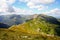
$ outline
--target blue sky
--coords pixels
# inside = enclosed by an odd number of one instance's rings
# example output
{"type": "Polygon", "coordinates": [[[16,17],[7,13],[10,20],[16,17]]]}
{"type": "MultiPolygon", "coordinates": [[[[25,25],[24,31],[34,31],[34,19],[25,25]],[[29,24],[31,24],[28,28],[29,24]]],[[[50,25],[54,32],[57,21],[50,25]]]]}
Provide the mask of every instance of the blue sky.
{"type": "Polygon", "coordinates": [[[55,16],[60,16],[60,0],[1,0],[0,3],[0,15],[3,14],[15,14],[13,13],[18,14],[45,14],[55,16]],[[12,10],[12,11],[11,12],[11,10],[12,10]]]}
{"type": "MultiPolygon", "coordinates": [[[[48,11],[50,9],[56,8],[60,8],[60,4],[59,6],[60,2],[60,0],[55,0],[55,2],[50,4],[43,4],[41,5],[45,5],[49,7],[48,11]]],[[[20,2],[19,0],[15,0],[17,1],[13,4],[16,8],[17,7],[25,9],[23,8],[27,9],[25,8],[29,9],[26,4],[28,3],[20,2]]]]}
{"type": "MultiPolygon", "coordinates": [[[[41,5],[48,6],[48,9],[43,10],[45,9],[42,10],[32,9],[31,10],[32,10],[36,13],[41,13],[42,12],[49,11],[56,8],[60,9],[60,5],[58,4],[60,4],[60,0],[55,0],[55,2],[48,4],[38,4],[41,5]]],[[[28,7],[26,2],[22,2],[18,0],[16,0],[16,1],[13,5],[18,8],[27,9],[25,10],[29,10],[31,9],[29,7],[28,7]]]]}

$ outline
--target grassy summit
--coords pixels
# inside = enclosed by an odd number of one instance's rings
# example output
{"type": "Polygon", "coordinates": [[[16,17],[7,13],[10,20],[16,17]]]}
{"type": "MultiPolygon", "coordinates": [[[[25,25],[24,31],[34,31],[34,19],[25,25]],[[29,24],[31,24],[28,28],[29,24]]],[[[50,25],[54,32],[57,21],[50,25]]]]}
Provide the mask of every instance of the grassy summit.
{"type": "Polygon", "coordinates": [[[16,30],[15,29],[18,31],[18,30],[22,31],[27,31],[25,32],[36,34],[40,34],[41,32],[47,34],[55,35],[56,33],[56,28],[59,27],[59,22],[54,18],[49,16],[43,15],[38,15],[37,17],[27,21],[27,22],[16,26],[16,27],[13,26],[8,29],[16,30]],[[54,20],[54,21],[53,22],[53,20],[54,20]],[[22,30],[20,30],[20,29],[21,29],[22,30]]]}

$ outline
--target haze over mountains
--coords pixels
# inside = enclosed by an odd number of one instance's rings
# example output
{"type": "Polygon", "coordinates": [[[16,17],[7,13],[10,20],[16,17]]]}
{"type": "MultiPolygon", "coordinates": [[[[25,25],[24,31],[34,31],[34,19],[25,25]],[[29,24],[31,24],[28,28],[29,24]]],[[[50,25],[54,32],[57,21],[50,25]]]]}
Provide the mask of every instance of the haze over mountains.
{"type": "Polygon", "coordinates": [[[0,15],[0,23],[2,23],[6,24],[10,26],[14,25],[21,24],[23,23],[36,17],[39,16],[44,19],[48,22],[50,22],[59,23],[57,21],[59,18],[56,19],[56,18],[50,16],[49,18],[47,15],[42,14],[38,15],[40,14],[30,15],[22,15],[12,14],[10,15],[0,15]]]}
{"type": "Polygon", "coordinates": [[[2,15],[4,16],[0,16],[0,22],[3,23],[7,24],[7,25],[11,26],[15,24],[19,24],[23,22],[24,18],[23,18],[19,15],[2,15]]]}

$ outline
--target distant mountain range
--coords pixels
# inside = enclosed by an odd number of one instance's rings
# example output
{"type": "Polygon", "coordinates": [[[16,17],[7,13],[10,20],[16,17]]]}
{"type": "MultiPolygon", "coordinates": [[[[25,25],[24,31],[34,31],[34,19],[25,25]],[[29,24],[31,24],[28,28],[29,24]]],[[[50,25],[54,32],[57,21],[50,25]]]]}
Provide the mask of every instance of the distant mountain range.
{"type": "MultiPolygon", "coordinates": [[[[35,18],[38,17],[38,14],[32,15],[19,15],[13,14],[11,15],[0,15],[0,23],[3,23],[10,26],[15,25],[21,24],[27,21],[35,18]]],[[[47,20],[45,21],[52,23],[50,22],[54,23],[59,24],[59,23],[56,18],[50,16],[50,17],[46,15],[42,14],[39,15],[42,19],[47,20]]]]}
{"type": "Polygon", "coordinates": [[[19,15],[3,15],[1,16],[0,17],[0,23],[2,23],[6,24],[10,26],[20,24],[24,22],[24,18],[23,18],[19,15]]]}

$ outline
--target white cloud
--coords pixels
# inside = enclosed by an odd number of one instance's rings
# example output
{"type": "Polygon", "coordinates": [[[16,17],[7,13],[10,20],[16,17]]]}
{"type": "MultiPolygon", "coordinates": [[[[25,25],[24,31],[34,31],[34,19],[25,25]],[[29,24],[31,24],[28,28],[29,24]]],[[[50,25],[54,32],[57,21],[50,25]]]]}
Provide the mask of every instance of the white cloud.
{"type": "Polygon", "coordinates": [[[40,3],[45,4],[47,4],[55,2],[55,0],[19,0],[22,2],[32,2],[36,4],[40,3]]]}
{"type": "Polygon", "coordinates": [[[4,15],[13,14],[33,14],[33,11],[29,10],[28,10],[17,8],[13,6],[10,6],[16,1],[14,0],[1,0],[0,3],[0,15],[4,15]]]}
{"type": "Polygon", "coordinates": [[[47,4],[52,3],[56,0],[31,0],[31,2],[38,3],[47,4]]]}
{"type": "Polygon", "coordinates": [[[43,4],[47,4],[52,3],[56,0],[20,0],[20,2],[26,2],[28,7],[34,9],[40,10],[44,10],[48,8],[47,6],[41,5],[41,2],[43,4]]]}
{"type": "Polygon", "coordinates": [[[50,11],[50,12],[56,15],[60,15],[60,9],[56,8],[50,11]]]}
{"type": "Polygon", "coordinates": [[[29,0],[18,0],[21,2],[29,2],[29,0]]]}
{"type": "Polygon", "coordinates": [[[49,8],[47,6],[41,5],[35,5],[34,3],[30,2],[29,3],[28,1],[27,6],[32,9],[43,10],[49,8]]]}
{"type": "Polygon", "coordinates": [[[9,6],[15,2],[15,0],[0,0],[0,12],[5,12],[11,10],[8,8],[12,8],[9,6]]]}
{"type": "Polygon", "coordinates": [[[5,0],[10,4],[16,3],[15,2],[16,0],[5,0]]]}
{"type": "Polygon", "coordinates": [[[13,14],[33,14],[33,11],[31,10],[29,10],[17,8],[13,6],[10,6],[16,1],[14,0],[0,0],[0,15],[4,15],[13,14]]]}
{"type": "Polygon", "coordinates": [[[17,0],[0,0],[0,5],[5,4],[12,4],[17,0]]]}
{"type": "Polygon", "coordinates": [[[5,15],[16,14],[22,14],[26,15],[27,14],[31,14],[29,15],[33,14],[33,11],[31,10],[29,10],[17,8],[13,6],[9,6],[6,11],[5,9],[5,12],[1,12],[0,10],[0,15],[5,15]]]}
{"type": "Polygon", "coordinates": [[[37,5],[36,8],[39,10],[43,10],[48,9],[48,6],[41,5],[37,5]]]}
{"type": "Polygon", "coordinates": [[[31,10],[22,9],[14,7],[15,13],[18,14],[33,14],[33,11],[31,10]]]}
{"type": "Polygon", "coordinates": [[[31,2],[28,2],[27,5],[29,8],[35,8],[35,4],[31,2]]]}
{"type": "Polygon", "coordinates": [[[42,13],[44,14],[56,17],[60,17],[60,9],[58,8],[54,8],[56,9],[53,9],[48,12],[42,13]]]}

